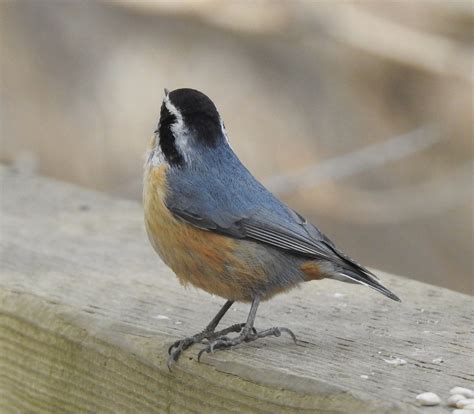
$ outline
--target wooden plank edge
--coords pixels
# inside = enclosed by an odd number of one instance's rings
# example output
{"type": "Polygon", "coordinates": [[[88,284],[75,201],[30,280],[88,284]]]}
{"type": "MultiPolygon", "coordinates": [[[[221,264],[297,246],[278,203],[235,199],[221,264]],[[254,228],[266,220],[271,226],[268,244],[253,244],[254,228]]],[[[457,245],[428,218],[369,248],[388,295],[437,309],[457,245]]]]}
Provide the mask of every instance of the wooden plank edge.
{"type": "Polygon", "coordinates": [[[172,338],[138,336],[129,334],[114,335],[90,315],[80,313],[68,306],[24,293],[11,291],[0,287],[0,371],[5,373],[0,384],[2,404],[12,409],[40,412],[58,411],[63,412],[203,412],[310,413],[396,413],[419,412],[412,407],[369,400],[326,383],[312,380],[304,381],[299,377],[238,365],[197,363],[195,356],[182,358],[170,373],[166,367],[166,350],[172,338]]]}

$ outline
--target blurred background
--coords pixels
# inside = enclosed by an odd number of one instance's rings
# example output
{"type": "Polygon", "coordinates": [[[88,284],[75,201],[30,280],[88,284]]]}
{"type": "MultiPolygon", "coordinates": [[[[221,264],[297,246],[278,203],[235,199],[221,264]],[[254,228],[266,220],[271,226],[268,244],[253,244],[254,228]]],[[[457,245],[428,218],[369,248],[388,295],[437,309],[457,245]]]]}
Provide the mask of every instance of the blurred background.
{"type": "Polygon", "coordinates": [[[343,249],[365,265],[468,293],[474,293],[473,262],[473,114],[472,31],[474,16],[472,1],[269,1],[168,0],[164,1],[0,1],[0,161],[26,173],[37,173],[131,199],[140,200],[143,154],[157,122],[164,88],[191,87],[205,92],[216,104],[224,118],[234,150],[254,174],[287,203],[313,221],[343,249]]]}

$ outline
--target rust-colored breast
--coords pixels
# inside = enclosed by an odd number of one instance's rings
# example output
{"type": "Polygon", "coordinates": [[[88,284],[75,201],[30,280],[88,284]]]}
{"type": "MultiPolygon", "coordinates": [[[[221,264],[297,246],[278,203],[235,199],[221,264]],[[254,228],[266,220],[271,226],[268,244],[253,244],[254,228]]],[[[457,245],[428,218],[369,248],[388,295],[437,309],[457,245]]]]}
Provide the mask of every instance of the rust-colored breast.
{"type": "Polygon", "coordinates": [[[191,284],[208,292],[229,299],[247,301],[252,300],[252,293],[256,286],[260,285],[267,276],[264,269],[251,268],[239,253],[242,241],[197,228],[175,218],[165,205],[164,201],[167,190],[166,181],[167,166],[161,165],[150,169],[145,175],[144,190],[144,204],[146,229],[151,243],[164,262],[175,272],[182,284],[191,284]]]}

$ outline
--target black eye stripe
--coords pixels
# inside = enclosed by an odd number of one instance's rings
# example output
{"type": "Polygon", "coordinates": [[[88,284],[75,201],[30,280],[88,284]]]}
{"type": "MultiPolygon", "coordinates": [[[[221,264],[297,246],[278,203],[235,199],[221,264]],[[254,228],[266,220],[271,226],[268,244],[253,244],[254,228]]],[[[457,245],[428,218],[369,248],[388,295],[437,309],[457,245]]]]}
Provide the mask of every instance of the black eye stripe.
{"type": "Polygon", "coordinates": [[[167,107],[163,104],[160,113],[160,119],[158,128],[160,128],[160,126],[170,126],[176,122],[177,120],[176,116],[169,111],[167,107]]]}
{"type": "Polygon", "coordinates": [[[170,113],[166,107],[164,102],[161,108],[160,119],[158,126],[159,139],[159,144],[164,156],[168,162],[172,165],[180,166],[184,163],[184,159],[177,148],[175,142],[175,137],[170,127],[178,120],[175,115],[170,113]]]}

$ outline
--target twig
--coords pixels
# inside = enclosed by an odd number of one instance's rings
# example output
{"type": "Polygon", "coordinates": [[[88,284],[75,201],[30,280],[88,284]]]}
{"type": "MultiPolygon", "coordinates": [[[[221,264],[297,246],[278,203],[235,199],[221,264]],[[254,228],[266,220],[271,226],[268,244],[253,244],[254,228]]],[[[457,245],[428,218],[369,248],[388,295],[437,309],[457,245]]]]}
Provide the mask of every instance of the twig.
{"type": "Polygon", "coordinates": [[[384,19],[353,5],[345,3],[336,8],[314,7],[314,3],[307,3],[308,10],[312,10],[313,18],[321,20],[323,26],[329,34],[340,41],[380,57],[444,76],[449,75],[458,77],[473,83],[474,79],[472,69],[472,49],[461,46],[448,38],[431,33],[418,31],[412,28],[384,19]]]}
{"type": "Polygon", "coordinates": [[[273,176],[265,181],[265,185],[273,192],[281,196],[288,196],[304,188],[313,187],[325,181],[332,181],[347,177],[409,156],[433,146],[442,139],[437,127],[431,126],[423,126],[405,134],[390,139],[352,152],[323,161],[316,165],[311,166],[290,174],[273,176]]]}
{"type": "Polygon", "coordinates": [[[438,215],[445,211],[462,205],[472,200],[472,179],[474,168],[474,161],[469,161],[450,172],[436,179],[419,184],[404,186],[396,189],[377,191],[370,191],[337,185],[337,191],[331,192],[330,197],[321,197],[318,202],[310,205],[307,209],[322,211],[334,218],[345,221],[350,217],[350,221],[369,225],[406,222],[422,218],[424,219],[438,215]]]}

